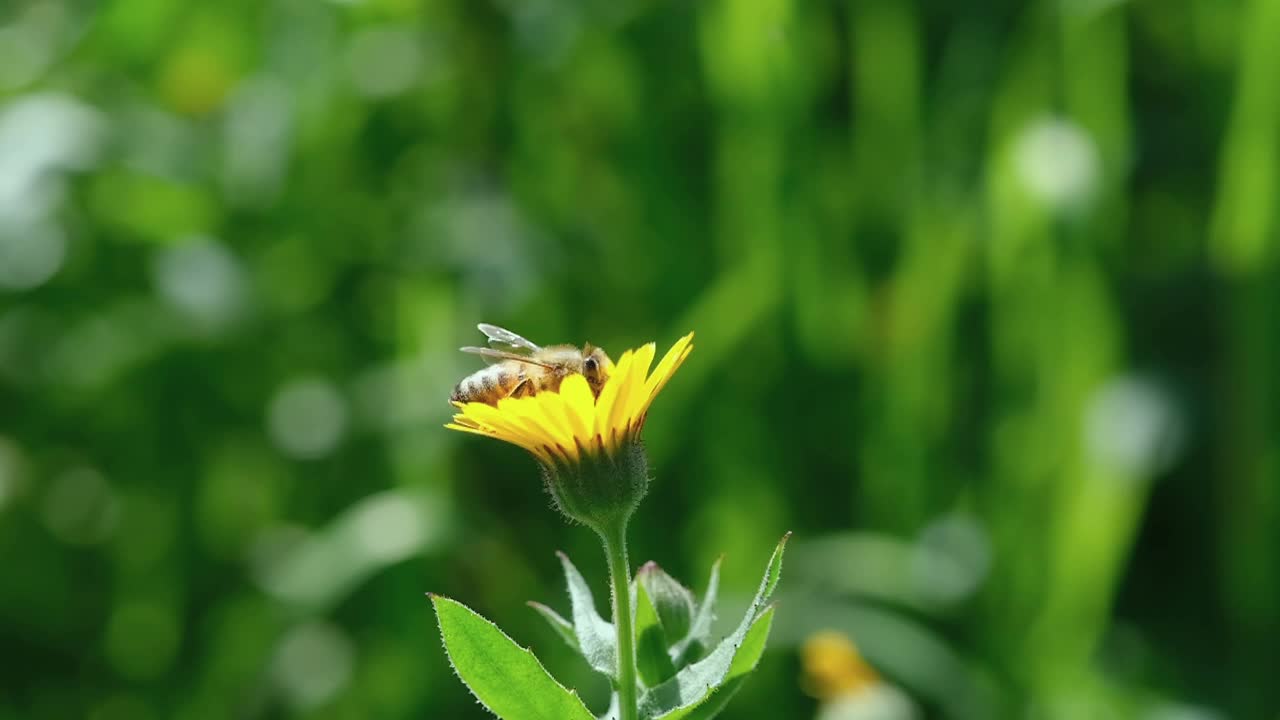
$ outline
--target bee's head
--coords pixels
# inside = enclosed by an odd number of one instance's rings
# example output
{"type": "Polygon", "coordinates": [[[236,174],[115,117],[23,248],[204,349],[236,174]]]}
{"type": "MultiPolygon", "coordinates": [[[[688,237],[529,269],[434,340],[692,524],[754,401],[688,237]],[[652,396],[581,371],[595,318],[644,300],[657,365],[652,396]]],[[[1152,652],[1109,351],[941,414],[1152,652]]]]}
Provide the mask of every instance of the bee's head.
{"type": "Polygon", "coordinates": [[[583,374],[592,390],[593,394],[598,397],[604,386],[613,364],[603,349],[587,344],[583,351],[583,374]]]}

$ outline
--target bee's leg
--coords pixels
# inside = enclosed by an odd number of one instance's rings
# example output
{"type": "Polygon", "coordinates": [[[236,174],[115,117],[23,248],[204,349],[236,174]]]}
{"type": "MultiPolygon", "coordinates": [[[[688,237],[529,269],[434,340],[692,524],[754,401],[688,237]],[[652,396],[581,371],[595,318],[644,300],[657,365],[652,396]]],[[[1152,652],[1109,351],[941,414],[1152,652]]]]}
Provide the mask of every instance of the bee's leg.
{"type": "Polygon", "coordinates": [[[518,398],[535,395],[535,390],[534,383],[528,378],[524,378],[514,387],[508,395],[509,397],[518,398]]]}

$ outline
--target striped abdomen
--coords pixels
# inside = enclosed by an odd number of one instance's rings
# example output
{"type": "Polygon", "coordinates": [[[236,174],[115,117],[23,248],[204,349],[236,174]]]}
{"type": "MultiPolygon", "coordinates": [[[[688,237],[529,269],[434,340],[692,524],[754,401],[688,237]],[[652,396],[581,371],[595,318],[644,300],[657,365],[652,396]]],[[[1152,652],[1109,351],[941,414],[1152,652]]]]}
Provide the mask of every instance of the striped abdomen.
{"type": "Polygon", "coordinates": [[[500,399],[508,396],[524,378],[523,372],[518,363],[510,362],[502,362],[482,369],[466,377],[457,384],[450,397],[450,402],[479,402],[495,406],[500,399]]]}

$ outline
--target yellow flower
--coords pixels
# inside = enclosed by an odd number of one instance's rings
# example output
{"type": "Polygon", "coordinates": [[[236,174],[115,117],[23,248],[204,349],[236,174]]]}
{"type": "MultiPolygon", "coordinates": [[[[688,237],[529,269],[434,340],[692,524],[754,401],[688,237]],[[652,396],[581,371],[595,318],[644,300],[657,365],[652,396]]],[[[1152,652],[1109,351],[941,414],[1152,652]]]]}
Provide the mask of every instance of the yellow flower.
{"type": "Polygon", "coordinates": [[[621,446],[638,438],[651,403],[691,351],[693,332],[676,342],[650,374],[649,370],[655,355],[655,344],[649,343],[636,350],[627,350],[611,370],[598,398],[594,397],[585,378],[579,373],[563,379],[558,392],[542,392],[526,397],[501,399],[496,407],[480,402],[454,403],[460,410],[446,428],[492,437],[515,444],[531,452],[545,465],[554,466],[578,461],[584,454],[615,453],[621,446]]]}
{"type": "Polygon", "coordinates": [[[831,700],[861,693],[880,684],[880,676],[862,658],[855,644],[845,635],[836,631],[828,630],[815,633],[805,643],[801,652],[804,671],[804,685],[808,693],[822,700],[831,700]]]}

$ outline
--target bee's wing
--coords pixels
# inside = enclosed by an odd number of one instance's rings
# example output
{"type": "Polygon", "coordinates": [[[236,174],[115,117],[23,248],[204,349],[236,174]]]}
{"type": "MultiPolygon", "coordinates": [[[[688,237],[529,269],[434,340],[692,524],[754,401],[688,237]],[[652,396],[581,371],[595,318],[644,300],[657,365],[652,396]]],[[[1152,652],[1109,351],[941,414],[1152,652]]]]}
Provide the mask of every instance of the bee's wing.
{"type": "Polygon", "coordinates": [[[503,328],[489,324],[481,323],[476,327],[489,338],[491,344],[495,346],[502,346],[534,352],[541,350],[539,346],[519,335],[503,328]]]}
{"type": "Polygon", "coordinates": [[[493,348],[481,347],[463,347],[459,350],[465,353],[476,354],[485,358],[490,363],[508,360],[548,368],[552,367],[551,366],[527,356],[514,353],[493,348]]]}

